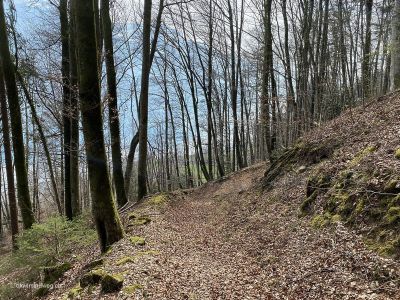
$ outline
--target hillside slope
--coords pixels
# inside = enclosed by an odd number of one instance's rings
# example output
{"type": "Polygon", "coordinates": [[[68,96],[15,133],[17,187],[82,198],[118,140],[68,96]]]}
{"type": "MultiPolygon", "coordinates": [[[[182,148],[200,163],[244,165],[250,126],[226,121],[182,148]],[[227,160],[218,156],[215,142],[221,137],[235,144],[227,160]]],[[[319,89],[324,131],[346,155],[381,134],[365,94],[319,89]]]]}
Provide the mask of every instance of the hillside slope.
{"type": "Polygon", "coordinates": [[[346,112],[339,118],[309,134],[268,168],[263,164],[256,165],[196,189],[152,196],[140,205],[124,212],[124,223],[127,229],[127,237],[114,245],[111,251],[103,256],[100,269],[123,279],[123,289],[117,293],[101,294],[99,284],[82,289],[76,284],[89,271],[77,265],[63,276],[57,288],[50,291],[47,299],[75,298],[80,299],[321,299],[400,299],[400,269],[396,241],[400,221],[395,214],[399,189],[400,161],[395,155],[400,146],[400,93],[394,93],[362,107],[346,112]],[[374,244],[371,240],[384,247],[384,251],[374,244]],[[388,242],[392,247],[388,251],[388,242]]]}

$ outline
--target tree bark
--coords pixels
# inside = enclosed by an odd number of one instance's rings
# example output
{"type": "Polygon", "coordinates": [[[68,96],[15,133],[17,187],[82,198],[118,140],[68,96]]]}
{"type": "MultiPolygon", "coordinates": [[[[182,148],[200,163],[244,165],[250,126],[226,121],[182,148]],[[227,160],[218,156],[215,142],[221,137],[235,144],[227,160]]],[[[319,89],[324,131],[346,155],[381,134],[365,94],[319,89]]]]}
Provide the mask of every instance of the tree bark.
{"type": "Polygon", "coordinates": [[[392,35],[391,58],[391,66],[390,70],[391,84],[391,89],[392,91],[396,90],[400,88],[400,0],[395,0],[392,23],[392,35]]]}
{"type": "Polygon", "coordinates": [[[112,27],[109,9],[109,0],[101,0],[101,14],[105,53],[105,57],[107,77],[108,97],[109,124],[110,128],[111,142],[112,164],[113,177],[117,198],[117,202],[120,207],[127,203],[127,199],[124,182],[121,153],[120,128],[118,108],[116,74],[114,63],[113,43],[112,36],[112,27]]]}
{"type": "Polygon", "coordinates": [[[139,140],[139,151],[138,174],[138,201],[142,200],[147,193],[147,186],[146,182],[147,174],[147,158],[148,112],[148,101],[149,79],[151,65],[150,60],[150,53],[151,17],[152,0],[144,0],[143,32],[143,43],[142,66],[140,104],[139,140]]]}
{"type": "Polygon", "coordinates": [[[9,124],[9,120],[7,108],[6,93],[5,89],[3,71],[1,61],[0,64],[0,105],[2,125],[3,139],[5,162],[6,166],[7,182],[7,187],[9,206],[11,227],[12,241],[14,249],[17,247],[16,238],[18,234],[19,230],[18,225],[18,216],[16,194],[15,190],[14,175],[13,164],[12,160],[10,131],[9,124]]]}
{"type": "Polygon", "coordinates": [[[101,251],[104,252],[115,242],[119,240],[123,237],[123,231],[113,197],[109,178],[104,140],[103,125],[101,106],[100,91],[97,56],[93,1],[87,1],[73,0],[75,6],[76,36],[76,41],[78,52],[79,88],[80,103],[87,160],[92,201],[92,209],[95,222],[100,241],[101,251]]]}
{"type": "Polygon", "coordinates": [[[26,229],[30,228],[34,221],[34,217],[30,198],[28,180],[25,152],[25,148],[23,138],[21,113],[20,108],[20,104],[16,82],[14,67],[12,63],[9,48],[4,9],[3,0],[0,0],[0,54],[3,65],[3,72],[7,89],[7,93],[11,120],[11,126],[13,146],[15,167],[17,180],[18,200],[23,221],[24,227],[26,229]]]}

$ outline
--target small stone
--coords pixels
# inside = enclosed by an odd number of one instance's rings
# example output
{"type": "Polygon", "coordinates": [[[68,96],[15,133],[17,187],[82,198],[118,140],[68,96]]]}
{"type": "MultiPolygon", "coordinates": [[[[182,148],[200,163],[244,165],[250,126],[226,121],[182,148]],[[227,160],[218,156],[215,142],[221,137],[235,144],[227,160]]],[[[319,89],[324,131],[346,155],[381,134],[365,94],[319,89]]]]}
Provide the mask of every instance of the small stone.
{"type": "Polygon", "coordinates": [[[297,169],[297,173],[302,173],[306,171],[307,170],[306,166],[301,166],[297,169]]]}

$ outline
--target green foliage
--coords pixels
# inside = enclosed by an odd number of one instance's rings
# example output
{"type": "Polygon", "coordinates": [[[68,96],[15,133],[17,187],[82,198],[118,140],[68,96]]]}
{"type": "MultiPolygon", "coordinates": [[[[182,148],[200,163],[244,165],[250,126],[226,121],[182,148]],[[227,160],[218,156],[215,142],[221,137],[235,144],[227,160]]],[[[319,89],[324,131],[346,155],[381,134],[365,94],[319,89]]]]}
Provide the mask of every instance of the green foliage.
{"type": "Polygon", "coordinates": [[[76,250],[93,243],[97,240],[97,235],[93,225],[88,214],[85,214],[73,221],[69,221],[63,217],[50,217],[45,222],[34,224],[31,229],[25,230],[18,236],[17,241],[19,249],[11,253],[0,258],[0,276],[5,276],[8,280],[0,288],[0,299],[22,299],[29,298],[29,293],[35,292],[30,288],[17,288],[15,284],[22,283],[26,284],[33,283],[40,283],[41,273],[49,270],[56,265],[63,266],[62,273],[71,265],[67,264],[59,264],[59,261],[68,262],[76,250]]]}

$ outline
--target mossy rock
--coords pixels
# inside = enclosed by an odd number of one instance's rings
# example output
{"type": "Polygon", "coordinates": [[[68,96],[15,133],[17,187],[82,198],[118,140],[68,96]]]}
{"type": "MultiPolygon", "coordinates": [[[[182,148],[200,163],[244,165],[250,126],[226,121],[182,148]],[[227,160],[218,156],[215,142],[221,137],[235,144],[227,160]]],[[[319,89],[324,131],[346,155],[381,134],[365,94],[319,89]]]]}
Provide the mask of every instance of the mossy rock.
{"type": "Polygon", "coordinates": [[[134,263],[135,261],[135,257],[131,256],[126,256],[128,257],[124,257],[118,260],[116,263],[117,266],[122,265],[129,263],[134,263]]]}
{"type": "Polygon", "coordinates": [[[149,204],[156,205],[161,205],[166,203],[169,199],[168,195],[164,193],[160,193],[160,194],[155,195],[151,197],[148,201],[149,204]]]}
{"type": "Polygon", "coordinates": [[[322,228],[327,226],[331,223],[332,215],[329,213],[325,213],[322,215],[316,215],[311,221],[311,223],[312,227],[317,228],[322,228]]]}
{"type": "Polygon", "coordinates": [[[400,184],[399,180],[393,179],[392,179],[388,181],[384,187],[384,192],[387,193],[396,193],[400,192],[400,184]]]}
{"type": "Polygon", "coordinates": [[[135,217],[130,219],[133,221],[129,224],[132,226],[140,226],[148,224],[151,222],[151,218],[147,216],[135,216],[135,217]]]}
{"type": "Polygon", "coordinates": [[[70,263],[66,262],[64,263],[59,264],[52,266],[48,266],[43,268],[43,272],[44,276],[43,283],[46,284],[52,284],[58,280],[64,273],[70,269],[71,269],[72,265],[70,263]]]}
{"type": "Polygon", "coordinates": [[[143,237],[137,236],[133,236],[129,238],[131,243],[136,246],[144,246],[145,244],[145,239],[143,237]]]}
{"type": "Polygon", "coordinates": [[[143,286],[139,284],[132,284],[134,285],[130,285],[123,288],[123,292],[129,295],[134,295],[138,290],[142,290],[143,288],[143,286]]]}
{"type": "Polygon", "coordinates": [[[395,157],[396,159],[400,159],[400,148],[398,148],[395,152],[395,157]]]}
{"type": "Polygon", "coordinates": [[[80,279],[80,285],[83,289],[84,288],[88,286],[97,284],[101,281],[103,277],[107,275],[107,273],[102,269],[95,269],[97,270],[93,270],[83,275],[80,279]]]}
{"type": "Polygon", "coordinates": [[[75,287],[71,288],[68,292],[67,298],[70,299],[74,299],[78,297],[83,290],[84,289],[80,286],[79,282],[75,287]]]}
{"type": "Polygon", "coordinates": [[[90,262],[83,267],[84,270],[90,270],[98,267],[102,265],[103,265],[104,261],[103,258],[101,258],[90,262]]]}
{"type": "Polygon", "coordinates": [[[387,256],[399,256],[400,252],[400,237],[398,236],[394,238],[381,243],[377,242],[373,242],[369,244],[370,248],[375,251],[377,251],[380,255],[387,256]]]}
{"type": "Polygon", "coordinates": [[[389,208],[386,215],[385,214],[384,220],[386,221],[387,225],[391,225],[398,224],[400,221],[400,206],[395,206],[389,208]]]}
{"type": "Polygon", "coordinates": [[[364,149],[358,152],[354,157],[350,163],[350,166],[355,166],[359,164],[362,160],[370,154],[371,154],[377,150],[377,146],[369,146],[364,149]]]}
{"type": "Polygon", "coordinates": [[[121,277],[123,276],[106,274],[101,280],[101,291],[104,293],[110,293],[117,292],[121,290],[123,286],[123,278],[121,277]]]}

